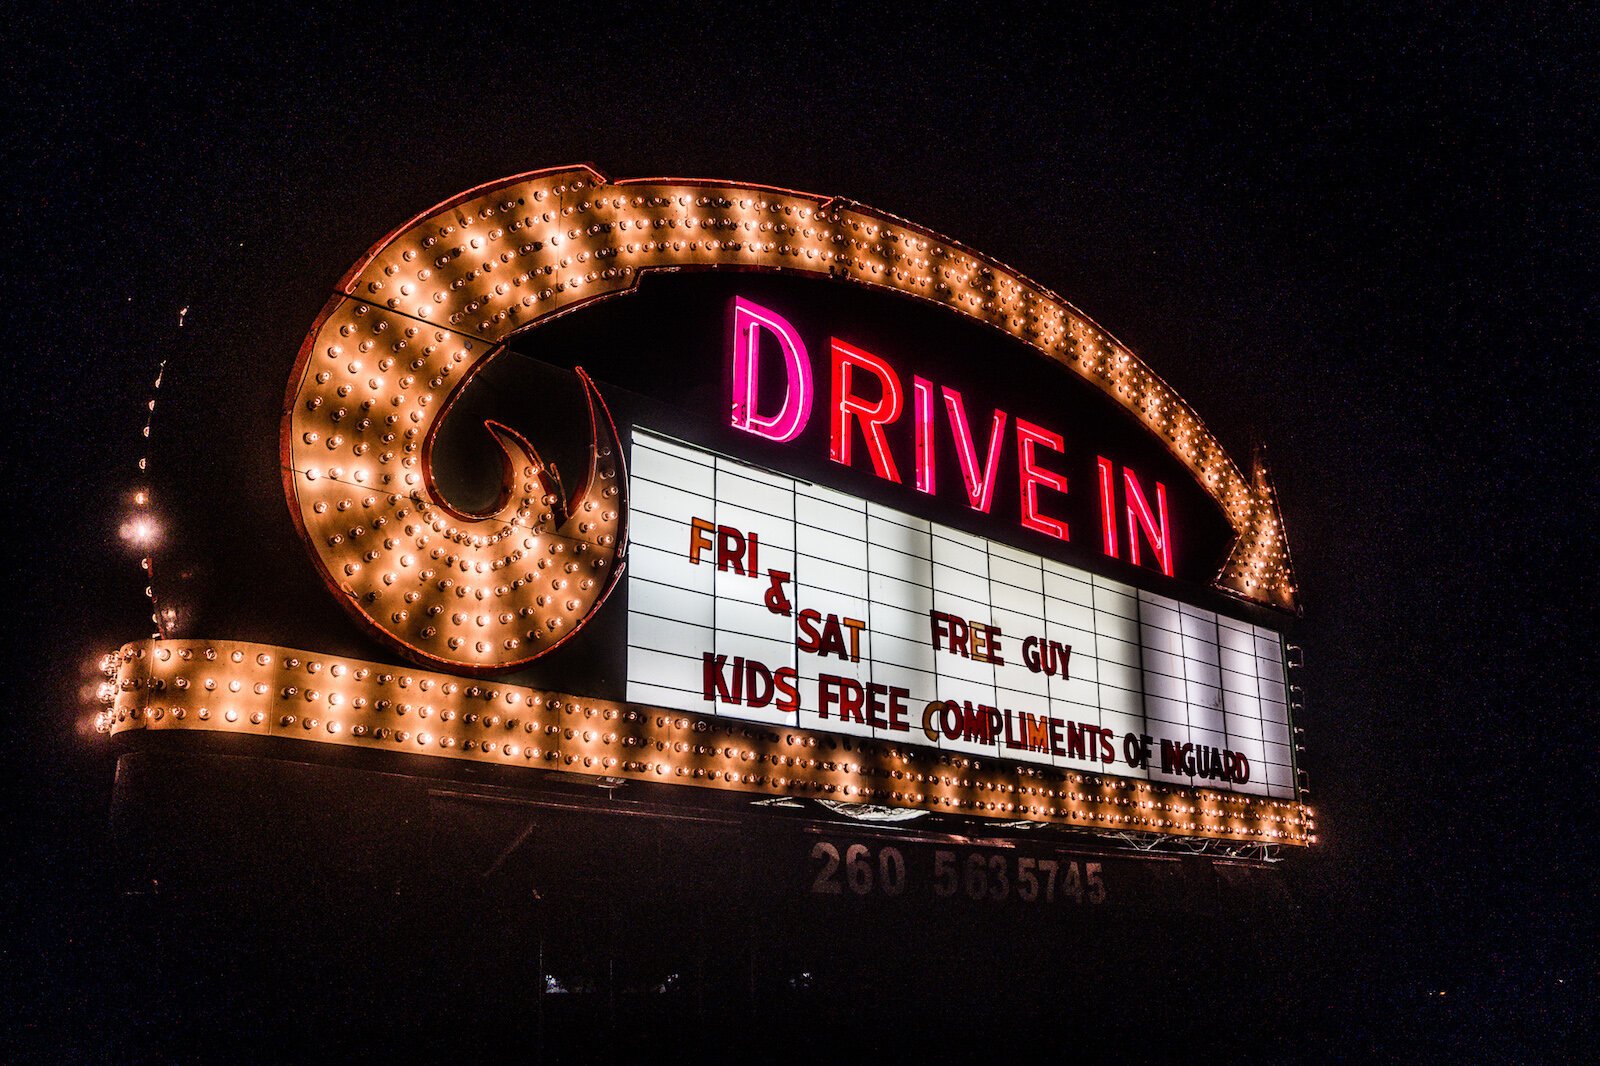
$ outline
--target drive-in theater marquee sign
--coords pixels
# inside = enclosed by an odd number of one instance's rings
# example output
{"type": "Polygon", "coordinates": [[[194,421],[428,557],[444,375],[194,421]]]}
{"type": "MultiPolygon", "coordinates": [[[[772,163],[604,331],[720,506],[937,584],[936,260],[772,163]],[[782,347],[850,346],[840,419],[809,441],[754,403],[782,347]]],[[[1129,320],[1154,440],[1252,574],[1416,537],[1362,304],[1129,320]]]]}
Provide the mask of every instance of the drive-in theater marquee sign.
{"type": "Polygon", "coordinates": [[[582,167],[528,173],[471,190],[414,218],[377,243],[338,283],[302,345],[284,395],[279,446],[286,504],[315,569],[371,647],[366,658],[320,652],[289,631],[272,644],[166,631],[109,655],[104,730],[217,730],[638,781],[1101,830],[1275,844],[1309,844],[1315,830],[1298,788],[1282,632],[1297,603],[1282,521],[1263,463],[1241,469],[1184,401],[1134,355],[1061,298],[1001,264],[905,221],[847,201],[758,186],[678,180],[613,181],[582,167]],[[474,502],[444,460],[450,433],[476,440],[477,478],[498,462],[498,480],[474,502]],[[587,435],[586,461],[566,485],[540,451],[587,435]],[[529,417],[478,417],[498,389],[500,407],[529,417]],[[528,382],[508,396],[502,363],[528,382]]]}

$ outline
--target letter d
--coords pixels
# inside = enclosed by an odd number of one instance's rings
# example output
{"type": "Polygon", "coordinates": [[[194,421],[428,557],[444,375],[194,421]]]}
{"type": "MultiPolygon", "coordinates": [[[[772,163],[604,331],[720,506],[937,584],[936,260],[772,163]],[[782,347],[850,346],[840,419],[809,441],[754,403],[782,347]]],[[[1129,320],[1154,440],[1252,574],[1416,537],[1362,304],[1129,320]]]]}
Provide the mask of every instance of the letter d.
{"type": "Polygon", "coordinates": [[[733,307],[731,413],[730,423],[734,428],[778,442],[791,441],[801,432],[809,419],[813,395],[813,382],[809,357],[796,329],[780,315],[741,297],[735,297],[733,307]],[[784,400],[778,412],[767,416],[759,415],[756,410],[759,395],[760,341],[763,330],[776,338],[783,359],[786,381],[784,400]]]}

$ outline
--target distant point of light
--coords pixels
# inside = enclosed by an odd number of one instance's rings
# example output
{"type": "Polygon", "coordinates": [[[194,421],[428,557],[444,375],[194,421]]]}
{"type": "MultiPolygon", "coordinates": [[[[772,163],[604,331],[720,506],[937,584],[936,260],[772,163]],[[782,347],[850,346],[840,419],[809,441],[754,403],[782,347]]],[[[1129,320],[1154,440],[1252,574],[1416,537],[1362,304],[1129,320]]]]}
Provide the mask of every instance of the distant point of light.
{"type": "Polygon", "coordinates": [[[131,545],[142,548],[152,546],[159,540],[161,531],[158,523],[148,515],[140,514],[125,520],[119,530],[122,539],[131,545]]]}

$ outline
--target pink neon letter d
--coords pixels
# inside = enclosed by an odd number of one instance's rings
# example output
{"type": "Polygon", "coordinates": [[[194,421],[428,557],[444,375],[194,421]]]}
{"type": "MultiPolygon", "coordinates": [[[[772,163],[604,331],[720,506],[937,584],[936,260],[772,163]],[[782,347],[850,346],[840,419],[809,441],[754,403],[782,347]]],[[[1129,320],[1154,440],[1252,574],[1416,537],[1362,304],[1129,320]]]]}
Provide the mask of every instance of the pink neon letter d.
{"type": "Polygon", "coordinates": [[[735,297],[733,310],[731,424],[734,428],[778,442],[791,441],[802,431],[810,416],[813,394],[812,372],[807,352],[795,328],[780,315],[743,298],[735,297]],[[763,329],[776,339],[783,358],[786,375],[785,397],[781,409],[769,416],[761,416],[756,411],[759,383],[760,334],[763,329]]]}

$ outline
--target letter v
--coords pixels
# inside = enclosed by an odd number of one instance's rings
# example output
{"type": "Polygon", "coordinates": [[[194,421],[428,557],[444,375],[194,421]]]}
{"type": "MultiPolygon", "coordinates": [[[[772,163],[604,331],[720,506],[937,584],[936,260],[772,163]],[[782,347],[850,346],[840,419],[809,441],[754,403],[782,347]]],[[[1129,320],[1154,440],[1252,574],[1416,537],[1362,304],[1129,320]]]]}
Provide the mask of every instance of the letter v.
{"type": "Polygon", "coordinates": [[[979,470],[974,441],[960,393],[948,387],[943,387],[943,394],[971,507],[985,513],[990,512],[998,467],[998,458],[1003,442],[1003,432],[1008,415],[998,408],[994,411],[985,467],[979,470]]]}

